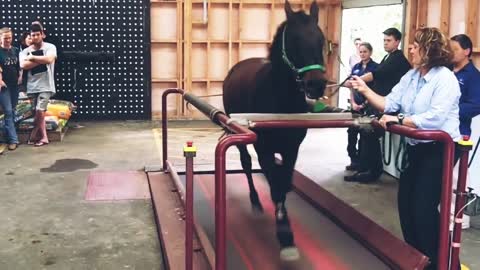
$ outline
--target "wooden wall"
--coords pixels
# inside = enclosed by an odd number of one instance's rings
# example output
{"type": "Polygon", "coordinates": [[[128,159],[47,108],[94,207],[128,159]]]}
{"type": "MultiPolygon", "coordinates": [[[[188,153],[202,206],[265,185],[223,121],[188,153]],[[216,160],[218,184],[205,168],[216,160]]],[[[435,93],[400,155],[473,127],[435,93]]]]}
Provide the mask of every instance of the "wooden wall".
{"type": "MultiPolygon", "coordinates": [[[[223,109],[221,93],[223,80],[230,68],[239,61],[251,57],[266,57],[269,45],[278,26],[285,19],[284,6],[284,0],[207,0],[206,5],[200,0],[151,0],[151,20],[152,88],[152,115],[154,119],[159,119],[161,114],[161,96],[165,88],[174,87],[183,88],[199,96],[219,109],[223,109]]],[[[337,56],[340,36],[341,10],[340,0],[316,0],[320,7],[319,24],[329,42],[325,47],[329,79],[337,82],[338,66],[337,56]]],[[[168,106],[169,117],[178,119],[191,118],[197,119],[205,117],[193,108],[184,106],[180,97],[171,95],[168,106]]],[[[293,8],[308,10],[312,0],[289,0],[293,8]]],[[[331,103],[336,104],[336,100],[332,98],[331,103]]]]}
{"type": "Polygon", "coordinates": [[[416,29],[421,26],[438,27],[449,37],[459,34],[467,34],[472,40],[474,48],[473,60],[478,68],[480,65],[480,30],[478,16],[480,9],[480,4],[478,0],[410,0],[407,2],[406,27],[406,40],[405,44],[411,44],[416,29]]]}
{"type": "MultiPolygon", "coordinates": [[[[223,79],[231,67],[237,62],[249,57],[261,57],[267,55],[268,48],[277,27],[285,18],[283,6],[284,0],[208,0],[205,7],[202,0],[151,0],[152,74],[152,114],[154,119],[159,119],[161,110],[161,95],[164,89],[170,87],[179,87],[203,97],[206,101],[223,110],[221,92],[223,79]],[[204,7],[209,20],[205,21],[204,7]],[[190,9],[188,3],[192,3],[190,9]]],[[[461,33],[466,33],[472,38],[474,45],[474,62],[480,67],[480,31],[478,15],[480,11],[480,0],[407,0],[404,51],[408,56],[407,46],[411,43],[416,29],[422,26],[438,27],[449,37],[461,33]]],[[[342,9],[340,0],[316,0],[320,7],[319,24],[328,40],[324,53],[327,60],[328,76],[331,81],[337,82],[339,66],[338,59],[342,9]]],[[[200,113],[183,105],[180,97],[172,96],[169,101],[168,110],[170,118],[204,118],[200,113]]],[[[308,10],[311,0],[290,0],[294,9],[308,10]]],[[[336,105],[337,99],[333,98],[329,102],[336,105]]]]}

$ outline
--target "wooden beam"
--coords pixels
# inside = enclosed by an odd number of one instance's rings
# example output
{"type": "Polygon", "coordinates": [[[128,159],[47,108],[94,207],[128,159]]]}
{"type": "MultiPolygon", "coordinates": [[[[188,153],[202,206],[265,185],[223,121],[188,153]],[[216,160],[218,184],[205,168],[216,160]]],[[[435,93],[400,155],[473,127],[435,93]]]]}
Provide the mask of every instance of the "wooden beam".
{"type": "Polygon", "coordinates": [[[466,22],[466,33],[471,39],[475,48],[478,44],[477,43],[477,34],[478,18],[477,13],[479,6],[479,1],[477,0],[467,0],[466,5],[466,13],[467,17],[466,22]]]}
{"type": "Polygon", "coordinates": [[[447,37],[449,36],[450,20],[450,16],[451,0],[440,0],[440,29],[447,37]]]}
{"type": "MultiPolygon", "coordinates": [[[[184,23],[183,21],[184,27],[184,59],[183,63],[184,71],[184,89],[188,92],[192,91],[192,68],[191,70],[192,62],[192,4],[192,0],[185,0],[184,3],[184,23]]],[[[184,113],[183,117],[189,114],[187,110],[183,107],[184,113]]]]}
{"type": "Polygon", "coordinates": [[[426,27],[427,26],[428,6],[428,1],[417,1],[417,5],[416,24],[416,28],[426,27]]]}
{"type": "MultiPolygon", "coordinates": [[[[183,31],[182,26],[183,28],[183,6],[182,2],[177,2],[177,30],[176,35],[177,49],[176,54],[177,52],[177,88],[185,88],[183,80],[184,73],[183,66],[183,34],[182,36],[183,31]]],[[[183,99],[181,95],[176,95],[176,116],[179,117],[183,115],[183,99]]]]}
{"type": "Polygon", "coordinates": [[[233,5],[232,0],[229,0],[229,5],[228,18],[229,16],[228,23],[228,71],[233,65],[233,46],[232,42],[233,22],[233,5]]]}
{"type": "MultiPolygon", "coordinates": [[[[339,63],[338,59],[339,55],[339,45],[341,29],[341,24],[342,10],[341,5],[337,2],[330,2],[332,4],[322,7],[326,9],[327,18],[326,29],[326,35],[327,41],[325,45],[327,48],[327,57],[326,61],[327,67],[327,78],[331,81],[338,81],[338,77],[339,63]]],[[[329,99],[327,103],[332,106],[337,106],[338,102],[338,93],[329,99]]]]}
{"type": "Polygon", "coordinates": [[[406,57],[410,60],[410,55],[408,52],[408,45],[412,43],[413,43],[414,37],[417,27],[418,2],[421,2],[421,0],[411,0],[407,2],[407,10],[406,23],[403,47],[403,51],[406,57]]]}

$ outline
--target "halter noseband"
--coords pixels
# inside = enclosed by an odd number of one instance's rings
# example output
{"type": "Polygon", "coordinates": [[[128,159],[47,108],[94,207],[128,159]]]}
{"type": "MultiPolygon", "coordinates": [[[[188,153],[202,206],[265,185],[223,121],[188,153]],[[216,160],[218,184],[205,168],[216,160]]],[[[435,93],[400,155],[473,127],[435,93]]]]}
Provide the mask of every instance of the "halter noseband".
{"type": "Polygon", "coordinates": [[[288,58],[286,53],[285,42],[285,34],[287,27],[286,23],[282,34],[282,58],[285,63],[289,66],[292,71],[294,71],[297,76],[298,80],[302,74],[309,71],[314,70],[319,70],[323,72],[325,72],[325,68],[323,65],[317,64],[310,65],[303,67],[299,69],[295,67],[295,66],[288,58]]]}

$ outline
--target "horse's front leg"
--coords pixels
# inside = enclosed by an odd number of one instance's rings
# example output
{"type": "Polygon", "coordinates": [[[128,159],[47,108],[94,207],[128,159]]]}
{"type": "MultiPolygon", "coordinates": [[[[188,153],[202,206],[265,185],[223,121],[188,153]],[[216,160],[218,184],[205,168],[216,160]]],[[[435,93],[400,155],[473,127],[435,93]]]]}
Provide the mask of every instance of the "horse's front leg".
{"type": "Polygon", "coordinates": [[[293,170],[293,165],[290,169],[289,163],[284,161],[282,165],[276,165],[273,153],[270,155],[259,155],[259,162],[270,186],[271,197],[275,205],[275,210],[276,232],[277,238],[281,247],[280,256],[282,260],[291,261],[299,259],[299,252],[295,245],[293,233],[290,224],[285,204],[286,196],[287,192],[290,190],[291,184],[291,171],[289,174],[288,170],[293,170]]]}
{"type": "Polygon", "coordinates": [[[292,231],[285,203],[287,194],[292,189],[293,171],[297,156],[297,151],[295,149],[287,153],[282,153],[282,160],[281,165],[276,165],[278,174],[276,178],[278,188],[275,202],[275,214],[277,229],[277,237],[282,246],[280,258],[287,261],[297,260],[299,257],[299,252],[295,245],[293,231],[292,231]]]}

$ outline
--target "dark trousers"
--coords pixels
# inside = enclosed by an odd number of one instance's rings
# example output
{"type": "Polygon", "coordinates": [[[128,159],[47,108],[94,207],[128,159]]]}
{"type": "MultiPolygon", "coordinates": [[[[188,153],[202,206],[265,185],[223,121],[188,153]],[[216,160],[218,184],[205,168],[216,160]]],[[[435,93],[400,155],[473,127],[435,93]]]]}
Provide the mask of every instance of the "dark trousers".
{"type": "Polygon", "coordinates": [[[351,163],[359,163],[359,159],[360,147],[357,148],[358,136],[360,133],[360,131],[358,127],[349,127],[347,130],[348,136],[348,140],[347,149],[348,155],[351,159],[351,163]]]}
{"type": "Polygon", "coordinates": [[[439,240],[439,216],[438,206],[440,201],[442,180],[442,171],[443,145],[440,143],[422,143],[417,145],[407,147],[408,161],[408,166],[405,171],[401,174],[398,193],[398,207],[401,226],[404,238],[406,242],[430,258],[432,264],[426,269],[437,270],[437,264],[439,240]]]}
{"type": "Polygon", "coordinates": [[[379,138],[383,136],[384,132],[383,130],[365,129],[367,130],[361,130],[360,135],[360,147],[361,151],[359,153],[360,167],[360,171],[370,171],[374,177],[378,177],[382,174],[383,170],[382,154],[381,151],[380,142],[379,138]]]}

